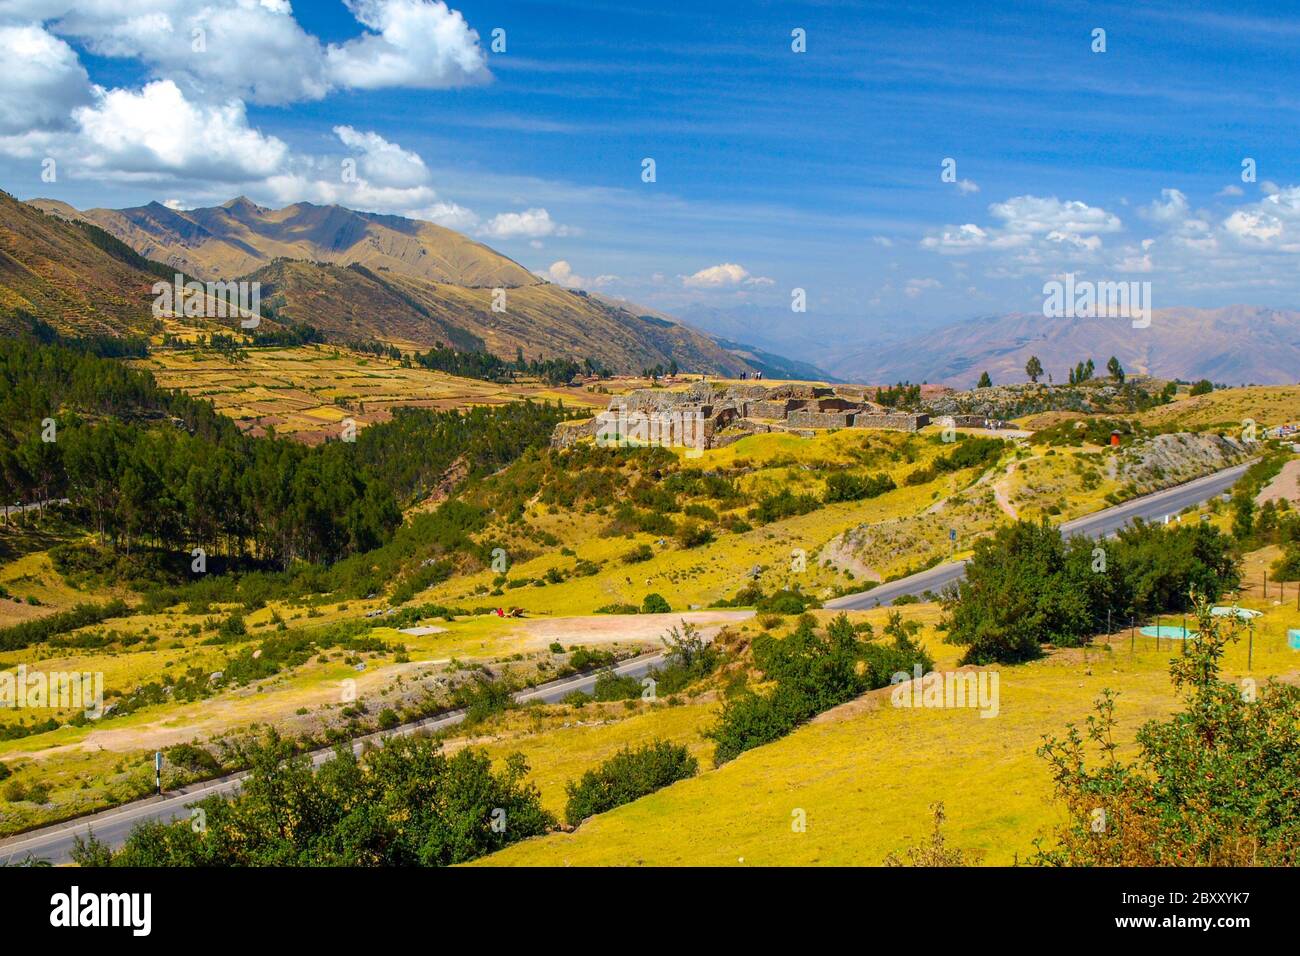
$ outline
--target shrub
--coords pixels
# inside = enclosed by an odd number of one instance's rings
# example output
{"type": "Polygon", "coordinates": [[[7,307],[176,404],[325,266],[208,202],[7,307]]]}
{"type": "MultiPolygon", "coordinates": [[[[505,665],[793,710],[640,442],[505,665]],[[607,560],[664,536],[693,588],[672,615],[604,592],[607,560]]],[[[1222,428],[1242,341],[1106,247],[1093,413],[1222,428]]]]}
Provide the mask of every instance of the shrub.
{"type": "Polygon", "coordinates": [[[465,862],[544,832],[556,822],[542,807],[536,786],[525,782],[528,768],[521,754],[511,754],[497,772],[486,751],[467,748],[446,756],[436,740],[418,737],[397,737],[359,757],[345,744],[316,772],[308,755],[296,751],[293,744],[272,733],[242,749],[240,762],[250,766],[249,777],[235,797],[210,797],[197,804],[205,813],[208,826],[197,833],[187,821],[139,823],[116,853],[95,839],[78,840],[72,855],[79,865],[176,866],[445,866],[465,862]],[[503,813],[506,827],[494,826],[503,813]]]}
{"type": "Polygon", "coordinates": [[[612,667],[616,661],[614,654],[610,651],[598,649],[592,650],[582,647],[575,647],[569,662],[571,667],[578,671],[584,671],[598,667],[612,667]]]}
{"type": "Polygon", "coordinates": [[[613,603],[611,604],[602,606],[595,609],[595,614],[635,614],[639,613],[639,608],[634,605],[623,603],[613,603]]]}
{"type": "Polygon", "coordinates": [[[595,769],[587,771],[577,783],[570,781],[566,786],[567,800],[565,818],[569,824],[575,826],[591,816],[630,802],[678,781],[695,775],[698,771],[698,763],[685,746],[657,740],[636,750],[625,748],[595,769]]]}
{"type": "Polygon", "coordinates": [[[821,507],[821,501],[812,495],[802,494],[797,496],[787,488],[774,495],[764,495],[749,512],[749,516],[761,524],[767,524],[788,517],[810,513],[821,507]]]}
{"type": "Polygon", "coordinates": [[[654,555],[653,549],[648,544],[641,544],[624,554],[622,558],[623,563],[628,564],[632,564],[639,563],[650,560],[654,555]]]}
{"type": "Polygon", "coordinates": [[[951,451],[934,459],[930,464],[909,474],[904,480],[904,484],[909,486],[927,483],[944,474],[975,467],[983,469],[992,465],[1000,458],[1007,444],[1001,439],[985,437],[971,437],[958,432],[956,444],[951,451]]]}
{"type": "Polygon", "coordinates": [[[453,695],[455,706],[465,710],[464,724],[469,725],[481,722],[495,715],[517,706],[510,688],[505,681],[491,679],[481,674],[475,674],[472,680],[457,687],[453,695]]]}
{"type": "Polygon", "coordinates": [[[719,652],[702,638],[697,627],[685,621],[680,631],[675,625],[662,640],[666,649],[664,667],[652,669],[649,676],[655,681],[656,696],[678,693],[694,682],[708,676],[716,667],[720,657],[719,652]]]}
{"type": "Polygon", "coordinates": [[[641,682],[638,678],[628,675],[619,675],[614,672],[613,667],[603,669],[597,677],[593,687],[592,696],[596,701],[612,701],[638,698],[642,692],[641,682]]]}
{"type": "Polygon", "coordinates": [[[784,589],[775,591],[772,595],[761,597],[754,605],[758,612],[787,615],[799,615],[809,608],[819,606],[818,602],[813,598],[796,591],[784,589]]]}
{"type": "Polygon", "coordinates": [[[47,641],[56,635],[99,623],[109,618],[125,616],[130,613],[130,609],[123,601],[115,599],[101,604],[79,604],[66,611],[26,621],[0,630],[0,650],[19,650],[36,643],[47,641]]]}
{"type": "Polygon", "coordinates": [[[652,613],[670,613],[672,609],[666,599],[657,593],[650,593],[644,597],[641,608],[641,613],[651,614],[652,613]]]}
{"type": "Polygon", "coordinates": [[[1291,581],[1300,580],[1300,541],[1291,541],[1285,548],[1283,554],[1272,566],[1272,577],[1278,581],[1291,581]]]}
{"type": "Polygon", "coordinates": [[[815,629],[815,618],[804,616],[795,631],[783,639],[761,633],[753,642],[754,663],[776,687],[764,696],[746,687],[725,700],[718,722],[705,734],[716,742],[715,763],[720,765],[745,751],[775,740],[815,715],[872,689],[887,686],[895,672],[910,672],[917,663],[928,670],[934,662],[914,641],[915,626],[906,625],[896,611],[892,613],[889,631],[894,638],[892,645],[861,640],[846,614],[838,615],[820,635],[815,629]]]}
{"type": "Polygon", "coordinates": [[[977,865],[983,857],[983,851],[958,849],[948,847],[942,830],[946,817],[942,801],[930,805],[933,822],[933,827],[928,841],[923,844],[906,848],[905,859],[892,851],[882,862],[885,867],[944,867],[977,865]]]}
{"type": "Polygon", "coordinates": [[[707,527],[702,525],[694,519],[686,519],[679,524],[676,530],[676,537],[680,545],[684,548],[694,548],[708,543],[714,540],[713,532],[707,527]]]}
{"type": "Polygon", "coordinates": [[[888,474],[866,475],[860,476],[844,472],[838,472],[831,475],[827,481],[825,499],[826,503],[861,500],[876,497],[896,488],[896,484],[888,474]]]}
{"type": "Polygon", "coordinates": [[[220,769],[220,765],[216,758],[207,750],[192,744],[183,743],[172,746],[165,751],[166,758],[174,765],[193,772],[212,772],[220,769]]]}

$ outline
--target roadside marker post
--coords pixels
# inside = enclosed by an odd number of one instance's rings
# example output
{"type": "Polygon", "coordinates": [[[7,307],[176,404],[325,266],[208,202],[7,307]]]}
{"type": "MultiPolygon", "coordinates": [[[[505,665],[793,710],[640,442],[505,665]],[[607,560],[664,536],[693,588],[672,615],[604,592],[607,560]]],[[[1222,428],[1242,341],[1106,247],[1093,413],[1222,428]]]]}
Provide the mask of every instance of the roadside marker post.
{"type": "Polygon", "coordinates": [[[155,756],[156,785],[158,794],[162,795],[161,779],[162,759],[162,755],[161,751],[156,751],[155,756]]]}

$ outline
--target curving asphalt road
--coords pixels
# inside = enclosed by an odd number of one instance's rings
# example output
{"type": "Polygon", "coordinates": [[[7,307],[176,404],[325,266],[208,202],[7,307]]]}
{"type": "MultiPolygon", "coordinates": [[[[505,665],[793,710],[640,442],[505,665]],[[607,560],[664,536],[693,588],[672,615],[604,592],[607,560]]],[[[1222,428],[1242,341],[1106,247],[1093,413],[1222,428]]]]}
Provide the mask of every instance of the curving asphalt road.
{"type": "MultiPolygon", "coordinates": [[[[188,786],[165,794],[137,801],[0,841],[0,862],[21,862],[29,857],[55,864],[69,863],[76,836],[85,837],[92,828],[97,839],[114,846],[123,844],[134,826],[145,821],[167,821],[188,816],[188,807],[199,800],[214,795],[230,795],[238,790],[246,774],[242,772],[188,786]]],[[[520,704],[535,700],[552,703],[575,691],[590,691],[598,675],[593,673],[561,679],[517,693],[514,697],[520,704]]],[[[382,737],[410,734],[420,730],[434,731],[455,725],[464,719],[464,711],[452,711],[386,731],[358,738],[352,742],[354,753],[360,753],[365,742],[378,743],[382,737]]],[[[620,676],[640,677],[664,662],[664,653],[653,653],[626,660],[613,669],[620,676]]],[[[313,766],[318,767],[334,754],[333,747],[311,752],[313,766]]]]}
{"type": "MultiPolygon", "coordinates": [[[[1113,534],[1136,518],[1157,521],[1178,513],[1184,508],[1204,502],[1232,487],[1253,462],[1248,462],[1064,523],[1060,527],[1064,534],[1103,538],[1113,534]]],[[[903,578],[879,585],[871,590],[841,597],[827,602],[825,607],[844,609],[864,609],[888,605],[898,598],[907,595],[921,596],[926,591],[937,593],[945,586],[964,577],[965,561],[955,561],[903,578]]]]}

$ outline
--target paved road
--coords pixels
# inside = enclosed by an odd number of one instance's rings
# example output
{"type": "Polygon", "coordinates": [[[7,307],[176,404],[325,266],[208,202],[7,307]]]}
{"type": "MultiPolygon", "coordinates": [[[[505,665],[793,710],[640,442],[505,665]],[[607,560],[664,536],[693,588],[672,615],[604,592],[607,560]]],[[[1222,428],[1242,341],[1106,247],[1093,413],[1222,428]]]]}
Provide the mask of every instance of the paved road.
{"type": "MultiPolygon", "coordinates": [[[[1163,520],[1166,515],[1175,515],[1184,508],[1204,502],[1230,488],[1250,466],[1246,463],[1064,523],[1060,529],[1066,534],[1103,538],[1111,535],[1135,519],[1163,520]]],[[[921,596],[926,590],[938,594],[944,586],[962,579],[966,561],[955,561],[913,575],[880,585],[868,591],[842,597],[825,603],[828,608],[861,609],[887,605],[903,595],[921,596]]]]}
{"type": "MultiPolygon", "coordinates": [[[[123,805],[72,821],[33,831],[0,842],[0,861],[21,861],[29,856],[58,864],[70,862],[75,836],[84,837],[92,828],[98,840],[120,847],[136,824],[151,820],[165,821],[188,816],[188,805],[215,794],[230,795],[238,790],[245,775],[240,773],[197,784],[159,796],[123,805]]],[[[536,700],[552,703],[577,690],[590,691],[598,675],[592,673],[551,682],[516,694],[519,704],[536,700]]],[[[377,743],[381,737],[410,734],[418,730],[434,731],[452,726],[464,720],[464,711],[453,711],[441,715],[354,740],[352,749],[359,754],[366,741],[377,743]]],[[[664,662],[663,653],[653,653],[624,661],[613,669],[620,675],[640,677],[664,662]]],[[[333,748],[312,752],[313,766],[319,766],[333,755],[333,748]]]]}

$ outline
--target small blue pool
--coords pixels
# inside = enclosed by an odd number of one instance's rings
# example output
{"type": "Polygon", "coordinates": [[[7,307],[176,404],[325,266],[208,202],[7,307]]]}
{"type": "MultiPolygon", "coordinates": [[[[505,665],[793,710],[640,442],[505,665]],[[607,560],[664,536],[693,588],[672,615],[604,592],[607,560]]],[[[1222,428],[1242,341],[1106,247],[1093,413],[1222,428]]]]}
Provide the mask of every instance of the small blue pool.
{"type": "Polygon", "coordinates": [[[1195,636],[1196,632],[1177,625],[1149,625],[1142,628],[1140,633],[1145,636],[1150,637],[1176,639],[1185,639],[1195,636]]]}

